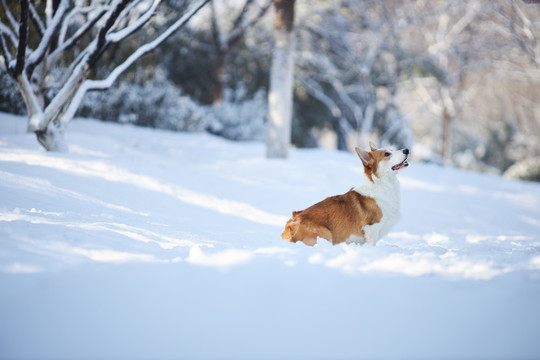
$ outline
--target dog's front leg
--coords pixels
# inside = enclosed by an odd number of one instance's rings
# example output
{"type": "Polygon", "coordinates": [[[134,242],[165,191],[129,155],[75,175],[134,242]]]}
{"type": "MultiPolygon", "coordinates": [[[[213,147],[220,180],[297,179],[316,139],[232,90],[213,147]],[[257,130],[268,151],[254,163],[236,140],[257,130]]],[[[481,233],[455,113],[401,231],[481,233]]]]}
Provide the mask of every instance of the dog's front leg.
{"type": "Polygon", "coordinates": [[[363,226],[365,227],[363,229],[364,233],[364,237],[367,243],[374,246],[379,239],[381,228],[381,224],[379,223],[375,223],[377,224],[363,226]]]}
{"type": "Polygon", "coordinates": [[[306,237],[303,239],[299,241],[302,241],[305,245],[309,246],[313,246],[317,244],[317,238],[316,236],[314,237],[306,237]]]}

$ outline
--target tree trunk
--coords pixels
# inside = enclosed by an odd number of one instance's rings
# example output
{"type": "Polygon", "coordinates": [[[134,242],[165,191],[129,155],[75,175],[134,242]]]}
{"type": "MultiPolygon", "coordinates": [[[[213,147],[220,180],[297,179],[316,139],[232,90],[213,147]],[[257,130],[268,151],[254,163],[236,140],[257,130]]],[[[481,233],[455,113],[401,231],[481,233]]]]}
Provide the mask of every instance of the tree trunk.
{"type": "Polygon", "coordinates": [[[50,122],[45,130],[39,130],[35,131],[36,136],[39,143],[48,151],[52,151],[63,152],[68,150],[67,144],[65,143],[64,136],[64,128],[61,126],[59,121],[54,122],[50,122]]]}
{"type": "Polygon", "coordinates": [[[293,101],[293,71],[294,39],[293,27],[294,17],[294,6],[295,0],[274,0],[275,12],[275,22],[274,37],[275,41],[270,76],[270,86],[268,98],[269,106],[269,114],[267,124],[267,133],[266,142],[267,150],[266,154],[268,158],[287,158],[291,139],[291,125],[293,101]]]}
{"type": "Polygon", "coordinates": [[[34,94],[31,85],[24,73],[17,76],[17,84],[20,92],[22,96],[28,113],[28,117],[30,118],[36,114],[42,112],[42,105],[38,100],[38,99],[34,94]]]}
{"type": "Polygon", "coordinates": [[[452,130],[453,124],[452,124],[455,113],[454,101],[450,95],[448,88],[444,87],[441,89],[442,107],[442,144],[441,155],[446,163],[450,164],[452,160],[452,130]]]}
{"type": "Polygon", "coordinates": [[[216,50],[216,65],[214,77],[214,82],[213,105],[219,105],[222,101],[224,97],[224,93],[228,83],[230,75],[229,73],[230,59],[230,51],[228,47],[223,47],[216,50]]]}
{"type": "Polygon", "coordinates": [[[80,97],[75,97],[87,76],[89,68],[85,61],[81,61],[79,65],[74,68],[73,72],[62,88],[51,101],[44,110],[33,114],[29,114],[28,131],[35,133],[38,141],[47,151],[67,151],[68,149],[64,139],[64,131],[67,125],[74,116],[74,111],[68,111],[72,105],[76,108],[80,102],[80,97]]]}
{"type": "Polygon", "coordinates": [[[452,127],[452,118],[447,108],[444,106],[443,113],[443,121],[442,142],[442,146],[441,153],[443,160],[447,163],[451,163],[452,149],[452,141],[451,137],[452,127]]]}

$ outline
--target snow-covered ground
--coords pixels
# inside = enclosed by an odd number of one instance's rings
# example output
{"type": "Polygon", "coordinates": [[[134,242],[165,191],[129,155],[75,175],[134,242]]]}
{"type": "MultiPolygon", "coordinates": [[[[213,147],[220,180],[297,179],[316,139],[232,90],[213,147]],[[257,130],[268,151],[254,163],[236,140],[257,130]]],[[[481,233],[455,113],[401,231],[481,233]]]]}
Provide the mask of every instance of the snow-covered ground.
{"type": "Polygon", "coordinates": [[[345,192],[362,179],[361,163],[353,154],[319,150],[292,150],[289,160],[265,160],[262,143],[234,143],[204,134],[182,134],[86,120],[74,120],[66,134],[70,153],[47,153],[40,148],[34,136],[25,132],[25,119],[0,113],[0,359],[117,359],[522,359],[540,359],[540,185],[412,162],[401,174],[403,218],[391,234],[374,246],[343,245],[334,247],[323,240],[314,248],[282,241],[280,235],[291,211],[302,209],[328,196],[345,192]]]}

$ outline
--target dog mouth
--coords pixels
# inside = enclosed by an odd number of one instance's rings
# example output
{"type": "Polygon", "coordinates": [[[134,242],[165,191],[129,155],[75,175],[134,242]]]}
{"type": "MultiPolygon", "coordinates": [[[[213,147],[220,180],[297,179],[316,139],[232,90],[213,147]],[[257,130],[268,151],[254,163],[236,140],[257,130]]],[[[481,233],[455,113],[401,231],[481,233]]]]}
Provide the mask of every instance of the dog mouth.
{"type": "Polygon", "coordinates": [[[408,155],[402,162],[398,164],[393,166],[392,169],[392,170],[397,171],[402,169],[408,166],[409,165],[407,161],[408,157],[408,155]]]}

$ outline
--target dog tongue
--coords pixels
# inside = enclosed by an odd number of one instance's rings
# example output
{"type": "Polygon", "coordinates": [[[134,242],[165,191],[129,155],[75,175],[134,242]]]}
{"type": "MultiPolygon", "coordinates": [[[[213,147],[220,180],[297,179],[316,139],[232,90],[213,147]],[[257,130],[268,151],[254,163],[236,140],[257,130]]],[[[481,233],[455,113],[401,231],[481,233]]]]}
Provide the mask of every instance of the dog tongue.
{"type": "Polygon", "coordinates": [[[409,165],[407,161],[406,160],[404,161],[403,162],[392,167],[392,169],[396,171],[399,170],[400,170],[408,166],[409,165]]]}

